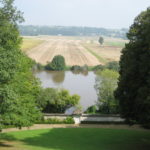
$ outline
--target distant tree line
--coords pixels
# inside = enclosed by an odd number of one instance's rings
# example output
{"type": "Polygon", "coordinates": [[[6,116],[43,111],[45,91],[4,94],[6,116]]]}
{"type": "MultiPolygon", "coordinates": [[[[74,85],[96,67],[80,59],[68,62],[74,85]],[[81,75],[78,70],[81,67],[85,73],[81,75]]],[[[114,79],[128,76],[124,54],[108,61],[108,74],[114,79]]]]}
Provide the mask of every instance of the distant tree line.
{"type": "Polygon", "coordinates": [[[128,31],[129,30],[124,28],[122,29],[107,29],[103,28],[85,27],[73,27],[55,26],[40,26],[26,25],[22,26],[24,25],[20,26],[19,27],[19,28],[21,35],[26,36],[30,36],[47,35],[56,35],[73,36],[99,36],[99,35],[111,37],[121,38],[126,39],[126,34],[128,31]]]}

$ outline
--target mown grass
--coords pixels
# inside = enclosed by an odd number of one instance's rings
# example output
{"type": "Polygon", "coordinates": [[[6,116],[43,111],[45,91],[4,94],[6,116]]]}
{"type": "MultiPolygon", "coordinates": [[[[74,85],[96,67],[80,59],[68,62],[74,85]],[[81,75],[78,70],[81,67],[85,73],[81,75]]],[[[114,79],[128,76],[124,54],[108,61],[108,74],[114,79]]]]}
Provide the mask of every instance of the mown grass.
{"type": "Polygon", "coordinates": [[[23,38],[23,42],[21,46],[21,49],[24,51],[28,51],[28,50],[33,48],[38,45],[44,42],[45,41],[41,40],[30,38],[23,38]]]}
{"type": "MultiPolygon", "coordinates": [[[[15,145],[10,146],[10,148],[15,148],[15,150],[25,149],[26,150],[149,150],[150,148],[150,131],[138,130],[113,129],[87,128],[67,128],[65,129],[47,129],[41,130],[25,131],[15,132],[5,133],[1,134],[0,138],[0,142],[1,144],[0,149],[4,150],[3,149],[2,145],[4,145],[1,141],[6,141],[4,140],[10,141],[15,143],[15,145]],[[18,146],[21,149],[17,149],[18,146]]],[[[9,147],[6,148],[9,150],[9,147]]]]}

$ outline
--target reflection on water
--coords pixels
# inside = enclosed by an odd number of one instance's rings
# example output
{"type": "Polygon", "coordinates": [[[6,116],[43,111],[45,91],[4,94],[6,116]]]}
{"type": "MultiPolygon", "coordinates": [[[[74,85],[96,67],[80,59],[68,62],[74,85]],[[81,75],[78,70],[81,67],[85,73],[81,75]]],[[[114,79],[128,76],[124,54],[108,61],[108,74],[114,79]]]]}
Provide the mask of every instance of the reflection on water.
{"type": "Polygon", "coordinates": [[[81,74],[85,76],[89,75],[88,74],[88,71],[84,71],[76,70],[77,71],[72,71],[73,74],[81,74]]]}
{"type": "Polygon", "coordinates": [[[56,71],[58,72],[53,71],[52,73],[51,71],[52,77],[52,79],[54,83],[62,83],[64,81],[65,77],[65,72],[63,71],[56,71]]]}
{"type": "Polygon", "coordinates": [[[96,92],[94,88],[96,75],[92,72],[79,72],[77,73],[69,71],[64,72],[58,71],[49,71],[51,72],[45,71],[38,71],[34,74],[41,80],[43,88],[51,87],[52,88],[63,88],[69,90],[71,94],[76,94],[80,95],[81,98],[80,103],[84,110],[88,108],[90,106],[95,104],[97,99],[97,97],[96,92]]]}

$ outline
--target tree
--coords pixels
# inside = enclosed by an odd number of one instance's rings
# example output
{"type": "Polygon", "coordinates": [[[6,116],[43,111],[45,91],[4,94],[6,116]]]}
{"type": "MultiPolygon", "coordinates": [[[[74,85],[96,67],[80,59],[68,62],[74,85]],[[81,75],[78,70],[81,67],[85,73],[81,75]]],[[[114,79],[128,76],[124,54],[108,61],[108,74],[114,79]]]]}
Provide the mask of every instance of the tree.
{"type": "Polygon", "coordinates": [[[66,109],[71,107],[74,106],[78,105],[80,98],[78,95],[73,95],[71,96],[67,90],[59,90],[61,91],[51,88],[45,88],[47,89],[42,89],[37,99],[37,102],[39,106],[45,114],[46,113],[64,113],[66,109]]]}
{"type": "Polygon", "coordinates": [[[104,38],[103,37],[99,37],[99,42],[101,46],[104,42],[104,38]]]}
{"type": "Polygon", "coordinates": [[[119,62],[115,61],[110,61],[112,62],[108,62],[105,67],[108,69],[116,71],[119,71],[119,62]]]}
{"type": "Polygon", "coordinates": [[[46,67],[47,70],[53,70],[60,71],[65,70],[65,68],[66,66],[64,57],[60,55],[58,55],[54,57],[51,63],[47,64],[46,67]]]}
{"type": "Polygon", "coordinates": [[[119,80],[118,87],[115,93],[116,98],[119,100],[121,111],[122,116],[131,122],[131,121],[135,121],[142,124],[149,124],[150,126],[150,77],[149,79],[150,73],[150,40],[149,42],[150,36],[150,8],[148,8],[148,9],[135,18],[133,25],[131,27],[127,36],[130,41],[125,47],[122,51],[122,54],[120,62],[120,76],[119,80]]]}
{"type": "Polygon", "coordinates": [[[115,71],[106,69],[97,73],[98,76],[96,80],[96,85],[95,87],[97,91],[98,97],[98,102],[99,112],[108,114],[117,113],[118,113],[118,103],[115,98],[114,96],[114,92],[117,87],[117,83],[119,74],[115,71]]]}
{"type": "Polygon", "coordinates": [[[0,59],[0,121],[1,129],[3,125],[15,125],[16,127],[29,126],[33,124],[40,114],[36,106],[35,100],[37,96],[39,89],[39,84],[31,72],[32,62],[26,55],[22,53],[20,49],[20,45],[22,40],[20,37],[17,25],[17,23],[23,21],[22,15],[19,10],[18,12],[13,5],[14,0],[1,0],[0,3],[0,59]]]}

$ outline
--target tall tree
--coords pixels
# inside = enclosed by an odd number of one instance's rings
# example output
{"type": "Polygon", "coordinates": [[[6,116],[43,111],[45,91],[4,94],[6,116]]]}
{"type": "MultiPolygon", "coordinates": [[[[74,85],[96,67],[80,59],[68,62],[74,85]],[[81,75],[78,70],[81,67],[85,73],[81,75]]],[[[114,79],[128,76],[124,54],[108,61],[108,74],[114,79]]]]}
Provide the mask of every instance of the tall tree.
{"type": "Polygon", "coordinates": [[[22,14],[21,12],[16,10],[16,9],[13,5],[14,0],[1,0],[0,3],[0,125],[14,125],[21,128],[23,126],[30,126],[38,116],[39,112],[36,106],[35,100],[39,89],[39,85],[34,77],[31,72],[32,62],[27,56],[22,53],[20,49],[20,45],[22,40],[20,37],[17,25],[17,23],[23,21],[22,14]]]}
{"type": "Polygon", "coordinates": [[[150,9],[149,7],[146,11],[142,12],[139,16],[135,18],[134,22],[130,29],[129,34],[128,32],[127,36],[130,41],[125,47],[122,51],[122,54],[120,62],[120,75],[118,87],[115,94],[120,103],[121,112],[122,116],[128,120],[129,121],[133,120],[138,122],[142,124],[150,123],[150,9]]]}
{"type": "Polygon", "coordinates": [[[101,46],[104,42],[104,38],[103,37],[99,37],[99,42],[101,46]]]}

